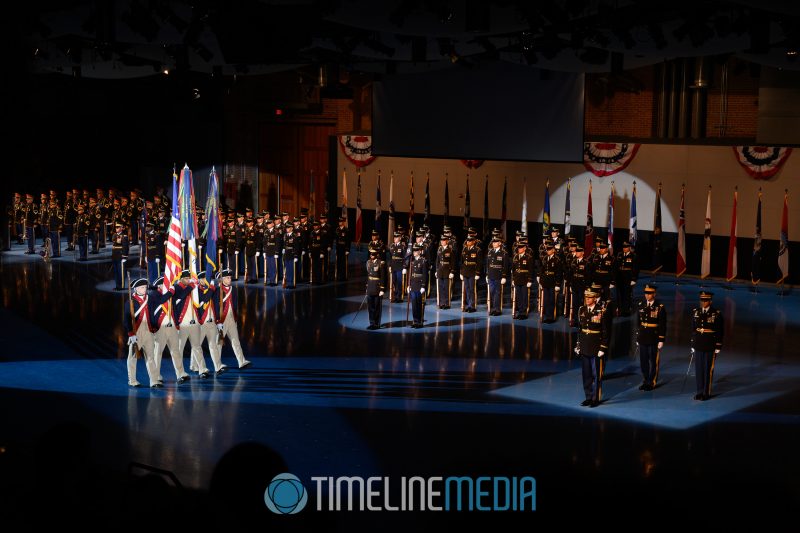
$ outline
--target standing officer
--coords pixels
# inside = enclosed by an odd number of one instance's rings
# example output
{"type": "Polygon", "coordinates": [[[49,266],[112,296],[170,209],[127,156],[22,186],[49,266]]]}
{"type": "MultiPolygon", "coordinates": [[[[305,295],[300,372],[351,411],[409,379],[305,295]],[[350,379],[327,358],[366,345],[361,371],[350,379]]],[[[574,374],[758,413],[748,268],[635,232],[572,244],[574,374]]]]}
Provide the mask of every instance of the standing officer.
{"type": "Polygon", "coordinates": [[[578,336],[578,344],[574,350],[582,358],[582,371],[583,385],[586,399],[580,404],[583,406],[596,407],[600,404],[602,397],[603,358],[608,348],[609,336],[609,318],[605,308],[595,304],[599,294],[592,289],[587,289],[584,293],[584,304],[579,311],[580,330],[578,336]]]}
{"type": "Polygon", "coordinates": [[[617,291],[619,302],[618,310],[620,315],[626,316],[630,314],[632,298],[633,288],[636,284],[639,272],[638,263],[636,255],[631,249],[631,244],[627,241],[622,244],[622,251],[617,254],[616,263],[615,267],[617,280],[617,291]]]}
{"type": "Polygon", "coordinates": [[[692,339],[691,350],[694,357],[697,391],[693,400],[710,400],[715,360],[721,349],[723,340],[723,318],[721,312],[711,305],[713,293],[705,291],[700,291],[700,307],[693,310],[692,315],[692,339]]]}
{"type": "MultiPolygon", "coordinates": [[[[91,241],[91,254],[99,254],[101,227],[104,223],[102,213],[95,198],[89,198],[89,206],[87,212],[86,212],[89,217],[89,238],[91,241]]],[[[127,255],[127,250],[125,250],[125,254],[127,255]]]]}
{"type": "Polygon", "coordinates": [[[25,254],[35,254],[35,227],[38,223],[39,214],[39,207],[33,203],[33,195],[29,194],[26,194],[26,202],[23,208],[23,212],[24,238],[27,242],[27,249],[25,254]]]}
{"type": "Polygon", "coordinates": [[[655,389],[659,371],[660,359],[660,352],[664,345],[666,330],[666,311],[663,304],[655,301],[656,287],[647,283],[644,290],[644,299],[638,303],[638,325],[637,344],[640,354],[640,363],[644,382],[640,385],[639,390],[650,391],[655,389]]]}
{"type": "Polygon", "coordinates": [[[450,243],[449,237],[443,234],[441,238],[440,245],[437,251],[436,262],[437,294],[437,298],[440,309],[449,309],[451,301],[452,283],[454,276],[455,266],[453,249],[450,243]]]}
{"type": "Polygon", "coordinates": [[[407,290],[409,297],[409,302],[412,311],[413,321],[411,327],[415,329],[422,328],[424,320],[423,313],[425,302],[424,295],[426,290],[425,286],[428,278],[428,267],[426,259],[423,256],[423,246],[415,243],[412,247],[412,257],[408,266],[409,280],[407,290]]]}
{"type": "MultiPolygon", "coordinates": [[[[115,232],[112,237],[112,252],[111,256],[113,268],[115,285],[115,290],[124,290],[124,271],[123,264],[127,262],[127,256],[125,253],[125,246],[128,240],[128,236],[123,231],[123,226],[119,223],[115,223],[115,232]]],[[[148,279],[148,285],[150,284],[148,279]]]]}
{"type": "Polygon", "coordinates": [[[461,265],[460,278],[462,282],[462,311],[471,313],[476,311],[477,288],[477,282],[480,276],[480,267],[482,263],[481,252],[477,245],[477,238],[475,234],[468,234],[466,243],[461,255],[462,260],[461,265]]]}
{"type": "Polygon", "coordinates": [[[67,243],[66,251],[74,251],[73,241],[75,219],[77,218],[76,202],[74,199],[72,191],[66,191],[66,198],[63,209],[64,217],[64,231],[67,243]]]}
{"type": "Polygon", "coordinates": [[[226,257],[226,267],[236,272],[236,277],[238,280],[237,253],[237,229],[235,225],[236,220],[230,217],[227,221],[227,226],[224,230],[224,234],[226,245],[225,253],[226,257]]]}
{"type": "Polygon", "coordinates": [[[320,222],[320,230],[322,235],[323,251],[323,259],[321,279],[327,282],[329,279],[329,265],[333,239],[332,229],[328,221],[327,214],[323,213],[319,216],[320,222]]]}
{"type": "Polygon", "coordinates": [[[158,236],[152,221],[149,218],[145,226],[144,237],[145,255],[147,267],[147,273],[148,279],[152,286],[160,274],[160,264],[161,260],[159,255],[160,249],[158,241],[158,236]]]}
{"type": "Polygon", "coordinates": [[[405,268],[405,245],[402,241],[402,235],[399,231],[395,231],[393,235],[393,241],[388,250],[389,260],[389,274],[391,278],[391,289],[390,300],[394,303],[398,303],[403,301],[403,272],[405,268]]]}
{"type": "Polygon", "coordinates": [[[593,283],[598,283],[601,287],[600,297],[605,302],[607,307],[611,305],[611,291],[614,287],[614,282],[616,277],[615,266],[615,260],[608,252],[608,244],[605,242],[601,242],[597,245],[599,250],[592,263],[591,269],[592,275],[591,279],[593,283]]]}
{"type": "Polygon", "coordinates": [[[529,307],[530,289],[532,285],[533,278],[534,260],[527,251],[527,244],[521,240],[516,243],[517,250],[512,259],[512,319],[526,319],[529,311],[529,307]]]}
{"type": "Polygon", "coordinates": [[[323,275],[323,263],[325,259],[324,251],[324,244],[323,235],[321,231],[321,223],[317,220],[313,220],[311,224],[312,229],[308,236],[309,241],[308,246],[309,250],[310,276],[310,282],[313,284],[320,284],[324,282],[323,275]]]}
{"type": "Polygon", "coordinates": [[[284,288],[294,289],[296,286],[296,279],[298,274],[297,263],[301,254],[299,237],[294,232],[294,224],[289,222],[286,226],[286,233],[284,237],[283,258],[284,275],[283,280],[283,284],[284,288]]]}
{"type": "Polygon", "coordinates": [[[348,258],[350,251],[350,247],[351,243],[345,217],[339,217],[338,221],[339,225],[336,229],[336,261],[335,272],[337,281],[344,281],[348,279],[348,258]]]}
{"type": "Polygon", "coordinates": [[[77,212],[74,233],[74,244],[77,244],[79,253],[79,261],[88,261],[88,236],[90,229],[90,217],[85,212],[85,207],[83,203],[79,203],[77,206],[77,212]]]}
{"type": "Polygon", "coordinates": [[[575,254],[569,270],[569,293],[566,297],[565,302],[569,309],[568,317],[570,328],[579,326],[578,313],[584,297],[584,290],[590,286],[590,268],[588,262],[584,257],[584,248],[580,245],[576,245],[575,250],[575,254]]]}
{"type": "Polygon", "coordinates": [[[49,235],[51,250],[51,257],[61,257],[61,249],[60,236],[63,229],[63,222],[64,220],[63,213],[59,208],[58,203],[56,198],[52,197],[49,199],[48,220],[49,235]]]}
{"type": "Polygon", "coordinates": [[[277,217],[269,217],[266,222],[267,227],[264,234],[263,251],[266,263],[266,271],[265,284],[269,286],[277,286],[277,279],[278,269],[277,264],[279,259],[277,237],[277,231],[275,228],[275,224],[277,217]]]}
{"type": "Polygon", "coordinates": [[[486,258],[486,278],[488,297],[488,313],[492,316],[500,316],[502,313],[502,299],[503,301],[502,288],[506,284],[509,267],[509,261],[508,254],[502,246],[502,239],[498,237],[494,237],[491,241],[491,248],[487,251],[486,258]]]}
{"type": "Polygon", "coordinates": [[[548,241],[545,247],[546,254],[541,260],[539,275],[536,279],[540,286],[540,290],[542,301],[540,302],[541,318],[544,323],[551,323],[556,321],[556,296],[559,291],[560,293],[563,274],[561,260],[555,254],[555,248],[552,242],[548,241]]]}
{"type": "Polygon", "coordinates": [[[245,283],[256,283],[258,275],[257,265],[260,255],[258,248],[258,241],[257,232],[254,226],[254,218],[248,218],[246,222],[246,227],[244,235],[244,250],[246,258],[245,269],[245,283]]]}
{"type": "Polygon", "coordinates": [[[369,245],[369,258],[366,264],[367,276],[367,283],[366,290],[368,302],[368,309],[370,325],[367,329],[373,330],[381,328],[382,298],[384,294],[386,279],[386,264],[382,257],[380,248],[372,245],[369,245]]]}

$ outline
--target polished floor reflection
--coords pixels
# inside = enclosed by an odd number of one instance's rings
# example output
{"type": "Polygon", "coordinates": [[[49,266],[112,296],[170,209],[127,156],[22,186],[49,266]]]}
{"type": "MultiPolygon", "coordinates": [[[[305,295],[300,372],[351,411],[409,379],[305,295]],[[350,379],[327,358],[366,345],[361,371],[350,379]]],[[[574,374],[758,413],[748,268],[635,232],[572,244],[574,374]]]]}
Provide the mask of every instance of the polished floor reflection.
{"type": "MultiPolygon", "coordinates": [[[[243,443],[256,444],[273,453],[285,470],[298,476],[533,475],[538,481],[538,519],[557,516],[585,494],[594,495],[582,503],[584,511],[609,510],[620,501],[636,509],[656,500],[678,511],[692,509],[697,498],[729,506],[764,507],[797,504],[799,461],[794,450],[800,431],[800,293],[765,285],[756,291],[745,284],[705,283],[724,315],[727,334],[714,374],[715,399],[693,402],[694,375],[686,376],[689,354],[689,316],[700,288],[698,280],[653,279],[669,312],[668,335],[661,368],[660,388],[642,393],[631,318],[616,318],[604,389],[605,403],[596,409],[583,408],[579,361],[571,357],[576,335],[563,321],[541,325],[534,313],[525,321],[486,316],[485,307],[466,315],[456,307],[442,312],[429,300],[423,329],[407,328],[405,304],[383,304],[384,329],[369,332],[366,308],[360,309],[364,284],[356,271],[350,282],[292,290],[240,284],[240,338],[252,368],[178,386],[167,358],[164,363],[165,389],[129,389],[126,384],[124,331],[120,321],[127,294],[111,291],[107,256],[79,264],[69,256],[49,262],[21,255],[16,248],[0,262],[3,328],[0,367],[0,437],[5,448],[36,443],[61,424],[77,423],[89,433],[93,465],[124,473],[132,462],[171,473],[186,488],[213,492],[215,477],[228,454],[243,443]]],[[[398,518],[403,526],[449,524],[466,516],[414,516],[398,518]]],[[[231,365],[234,356],[227,346],[222,357],[231,365]]]]}

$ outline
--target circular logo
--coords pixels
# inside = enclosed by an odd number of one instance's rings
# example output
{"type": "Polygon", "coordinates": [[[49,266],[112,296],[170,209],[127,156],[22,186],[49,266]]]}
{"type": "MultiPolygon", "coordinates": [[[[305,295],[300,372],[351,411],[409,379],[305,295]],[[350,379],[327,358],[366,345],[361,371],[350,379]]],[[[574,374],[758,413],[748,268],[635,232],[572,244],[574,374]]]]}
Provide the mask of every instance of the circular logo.
{"type": "Polygon", "coordinates": [[[284,473],[278,475],[273,478],[266,490],[264,496],[265,503],[269,510],[277,514],[295,514],[301,511],[307,503],[308,495],[304,486],[298,478],[292,474],[288,473],[284,473]]]}

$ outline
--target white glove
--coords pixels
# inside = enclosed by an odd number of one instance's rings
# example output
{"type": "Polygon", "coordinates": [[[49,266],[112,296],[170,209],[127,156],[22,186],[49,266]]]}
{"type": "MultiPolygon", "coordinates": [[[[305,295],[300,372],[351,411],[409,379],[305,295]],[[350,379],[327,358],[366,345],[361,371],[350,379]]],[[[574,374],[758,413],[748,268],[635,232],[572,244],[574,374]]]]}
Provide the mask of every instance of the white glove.
{"type": "Polygon", "coordinates": [[[479,280],[479,275],[475,275],[475,279],[476,281],[479,280]]]}
{"type": "Polygon", "coordinates": [[[693,354],[695,353],[695,349],[693,348],[691,348],[691,353],[693,354]]]}
{"type": "Polygon", "coordinates": [[[664,344],[664,342],[662,341],[657,344],[657,349],[660,350],[663,348],[664,344]]]}
{"type": "Polygon", "coordinates": [[[138,337],[135,335],[133,335],[128,337],[128,344],[129,346],[134,344],[138,342],[138,337]]]}
{"type": "Polygon", "coordinates": [[[598,357],[602,357],[604,355],[604,351],[600,350],[602,351],[598,351],[597,356],[598,357]]]}
{"type": "Polygon", "coordinates": [[[257,251],[255,254],[255,257],[259,257],[260,256],[260,252],[257,251]]]}
{"type": "Polygon", "coordinates": [[[275,254],[274,257],[275,259],[279,259],[279,255],[277,254],[275,254]]]}
{"type": "Polygon", "coordinates": [[[615,288],[615,284],[612,283],[609,285],[609,289],[611,289],[615,288]]]}
{"type": "Polygon", "coordinates": [[[333,248],[329,247],[326,249],[330,252],[332,249],[333,248]]]}
{"type": "Polygon", "coordinates": [[[576,346],[574,349],[574,351],[576,354],[580,354],[580,349],[576,346]]]}
{"type": "Polygon", "coordinates": [[[530,288],[532,286],[532,282],[527,282],[526,285],[527,288],[530,288]]]}
{"type": "Polygon", "coordinates": [[[218,331],[222,332],[223,330],[223,324],[219,323],[221,324],[216,324],[216,327],[218,331]]]}
{"type": "Polygon", "coordinates": [[[351,252],[347,251],[345,253],[346,255],[350,255],[348,254],[351,252]]]}
{"type": "Polygon", "coordinates": [[[501,281],[501,285],[502,285],[506,284],[507,281],[505,277],[504,277],[499,281],[501,281]]]}
{"type": "Polygon", "coordinates": [[[241,252],[238,250],[237,250],[235,251],[235,255],[237,255],[241,252]]]}
{"type": "Polygon", "coordinates": [[[423,294],[425,293],[425,289],[423,286],[420,290],[420,293],[423,294]]]}
{"type": "Polygon", "coordinates": [[[213,278],[210,283],[210,284],[213,288],[215,285],[215,281],[213,278]]]}
{"type": "Polygon", "coordinates": [[[541,283],[540,282],[540,277],[538,276],[537,275],[536,280],[537,284],[541,283]]]}
{"type": "Polygon", "coordinates": [[[454,274],[452,273],[450,273],[448,277],[449,279],[453,279],[454,278],[454,274]]]}
{"type": "Polygon", "coordinates": [[[435,273],[435,278],[439,279],[437,278],[439,278],[438,272],[435,273]]]}
{"type": "Polygon", "coordinates": [[[463,275],[461,273],[459,276],[461,281],[465,280],[464,279],[463,275]]]}
{"type": "Polygon", "coordinates": [[[298,258],[295,257],[293,261],[296,262],[298,262],[298,258]]]}
{"type": "MultiPolygon", "coordinates": [[[[485,281],[488,286],[489,280],[488,276],[485,276],[485,281]]],[[[476,279],[478,279],[477,276],[476,279]]]]}
{"type": "Polygon", "coordinates": [[[636,281],[631,281],[630,284],[631,286],[635,286],[636,285],[636,281]]]}
{"type": "Polygon", "coordinates": [[[556,292],[560,292],[561,289],[560,286],[556,286],[555,289],[556,292]]]}
{"type": "Polygon", "coordinates": [[[402,273],[403,275],[407,274],[407,269],[405,268],[402,269],[402,273]]]}
{"type": "Polygon", "coordinates": [[[320,254],[320,259],[324,259],[324,254],[320,254]]]}
{"type": "Polygon", "coordinates": [[[380,297],[383,297],[384,295],[384,291],[380,291],[379,294],[380,297]]]}
{"type": "Polygon", "coordinates": [[[714,353],[717,354],[719,354],[720,353],[720,349],[715,349],[714,353]]]}
{"type": "Polygon", "coordinates": [[[301,256],[303,256],[307,253],[305,251],[301,251],[301,256]]]}
{"type": "Polygon", "coordinates": [[[409,287],[411,286],[407,287],[407,293],[410,293],[411,291],[411,287],[409,287]]]}
{"type": "Polygon", "coordinates": [[[284,247],[282,250],[282,254],[285,254],[286,253],[286,249],[284,247]]]}

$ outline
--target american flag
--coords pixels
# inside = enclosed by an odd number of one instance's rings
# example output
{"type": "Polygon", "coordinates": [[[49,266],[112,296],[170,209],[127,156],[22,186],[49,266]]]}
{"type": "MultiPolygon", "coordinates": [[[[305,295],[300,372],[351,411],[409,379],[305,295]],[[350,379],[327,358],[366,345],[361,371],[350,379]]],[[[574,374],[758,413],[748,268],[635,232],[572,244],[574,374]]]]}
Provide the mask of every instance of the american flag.
{"type": "Polygon", "coordinates": [[[180,218],[178,206],[177,174],[173,168],[172,203],[171,221],[169,228],[167,245],[166,250],[166,260],[164,278],[164,287],[170,287],[179,276],[182,266],[181,239],[182,241],[180,218]]]}

